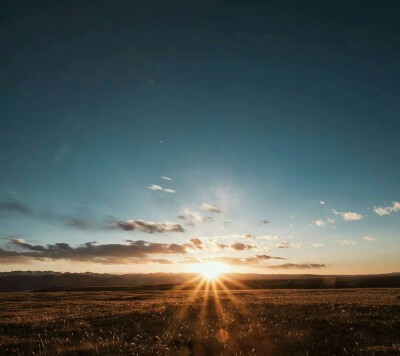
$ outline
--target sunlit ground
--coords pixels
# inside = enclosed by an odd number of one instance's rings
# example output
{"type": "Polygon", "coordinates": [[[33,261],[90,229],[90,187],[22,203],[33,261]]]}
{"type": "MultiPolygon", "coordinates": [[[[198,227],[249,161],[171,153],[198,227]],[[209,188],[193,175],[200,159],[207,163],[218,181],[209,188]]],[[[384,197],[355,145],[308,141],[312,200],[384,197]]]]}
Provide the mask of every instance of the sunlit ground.
{"type": "MultiPolygon", "coordinates": [[[[399,329],[400,323],[400,290],[395,288],[381,289],[309,290],[217,290],[218,299],[211,280],[204,280],[203,287],[209,286],[208,291],[198,289],[196,295],[190,289],[160,290],[112,290],[85,292],[0,293],[0,355],[139,355],[148,356],[161,355],[170,356],[295,355],[400,355],[399,329]]],[[[215,286],[224,281],[222,274],[215,286]]],[[[198,282],[204,278],[199,276],[198,282]]]]}

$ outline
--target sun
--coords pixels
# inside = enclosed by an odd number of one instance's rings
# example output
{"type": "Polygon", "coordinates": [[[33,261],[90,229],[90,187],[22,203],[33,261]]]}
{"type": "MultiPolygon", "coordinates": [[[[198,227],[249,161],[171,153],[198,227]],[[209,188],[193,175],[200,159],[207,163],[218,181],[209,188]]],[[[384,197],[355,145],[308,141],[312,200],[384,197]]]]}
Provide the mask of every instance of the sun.
{"type": "Polygon", "coordinates": [[[196,264],[192,266],[191,270],[197,273],[201,273],[205,279],[211,280],[216,278],[222,273],[230,272],[228,271],[230,270],[229,266],[223,263],[217,262],[206,262],[204,263],[196,264]]]}

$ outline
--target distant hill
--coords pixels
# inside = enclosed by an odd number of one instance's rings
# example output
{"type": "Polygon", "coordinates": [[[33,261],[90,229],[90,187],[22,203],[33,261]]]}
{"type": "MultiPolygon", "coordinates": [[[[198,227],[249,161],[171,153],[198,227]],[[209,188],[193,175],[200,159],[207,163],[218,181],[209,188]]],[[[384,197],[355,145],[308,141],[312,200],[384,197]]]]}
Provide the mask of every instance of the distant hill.
{"type": "MultiPolygon", "coordinates": [[[[116,275],[91,273],[64,273],[48,271],[14,271],[14,272],[0,272],[0,292],[15,292],[45,290],[104,289],[114,290],[122,288],[129,289],[168,289],[182,283],[187,283],[197,275],[192,273],[161,273],[116,275]]],[[[247,274],[231,273],[225,275],[228,279],[242,282],[250,289],[310,289],[345,288],[392,287],[400,288],[400,273],[373,275],[335,276],[329,275],[310,275],[306,274],[296,275],[287,275],[247,274]]],[[[232,282],[224,282],[229,289],[238,289],[237,285],[232,282]]],[[[188,284],[186,288],[193,288],[194,284],[188,284]]]]}

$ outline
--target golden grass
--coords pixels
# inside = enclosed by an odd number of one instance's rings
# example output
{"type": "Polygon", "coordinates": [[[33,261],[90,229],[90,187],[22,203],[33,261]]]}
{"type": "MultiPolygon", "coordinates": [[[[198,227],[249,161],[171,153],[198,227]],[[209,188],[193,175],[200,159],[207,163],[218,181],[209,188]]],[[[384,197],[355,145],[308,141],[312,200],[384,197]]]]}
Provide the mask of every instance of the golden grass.
{"type": "Polygon", "coordinates": [[[0,355],[93,355],[97,354],[118,355],[279,355],[400,354],[400,310],[399,289],[294,290],[241,290],[231,291],[223,288],[224,281],[206,281],[209,287],[195,290],[145,291],[14,293],[0,294],[0,355]],[[220,283],[219,291],[212,287],[220,283]]]}

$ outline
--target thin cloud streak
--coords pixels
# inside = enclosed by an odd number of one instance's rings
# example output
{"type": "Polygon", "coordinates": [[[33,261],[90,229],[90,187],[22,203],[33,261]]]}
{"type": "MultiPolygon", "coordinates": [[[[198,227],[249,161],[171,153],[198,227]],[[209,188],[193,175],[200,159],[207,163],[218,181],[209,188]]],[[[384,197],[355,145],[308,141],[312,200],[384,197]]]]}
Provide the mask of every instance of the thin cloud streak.
{"type": "Polygon", "coordinates": [[[143,220],[129,220],[125,221],[119,221],[115,222],[110,225],[113,228],[119,228],[126,231],[140,230],[140,231],[148,233],[153,233],[176,232],[185,232],[184,228],[179,223],[175,223],[167,222],[163,223],[147,222],[143,220]]]}
{"type": "Polygon", "coordinates": [[[221,210],[218,208],[209,204],[203,203],[200,207],[200,209],[204,211],[208,211],[217,213],[221,213],[221,210]]]}
{"type": "Polygon", "coordinates": [[[173,194],[177,192],[176,191],[172,189],[168,188],[164,188],[158,185],[154,184],[151,185],[147,187],[147,188],[154,191],[162,191],[173,194]]]}
{"type": "Polygon", "coordinates": [[[275,269],[317,269],[322,268],[327,266],[324,264],[305,263],[301,264],[287,263],[286,264],[276,265],[267,266],[268,268],[275,269]]]}

